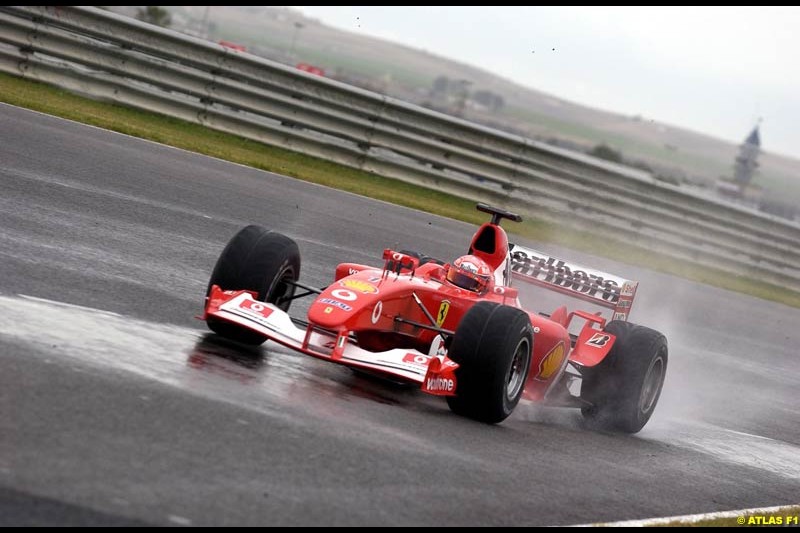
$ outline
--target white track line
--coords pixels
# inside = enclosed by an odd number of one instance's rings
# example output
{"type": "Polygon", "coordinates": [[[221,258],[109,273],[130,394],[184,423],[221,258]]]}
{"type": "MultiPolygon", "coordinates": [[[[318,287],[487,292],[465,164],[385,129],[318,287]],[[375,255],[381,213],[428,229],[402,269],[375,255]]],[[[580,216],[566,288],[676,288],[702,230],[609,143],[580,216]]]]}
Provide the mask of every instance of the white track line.
{"type": "Polygon", "coordinates": [[[69,308],[97,313],[101,313],[121,317],[122,315],[114,312],[101,310],[74,304],[32,296],[22,294],[18,294],[18,296],[26,300],[69,308]]]}
{"type": "Polygon", "coordinates": [[[759,515],[775,513],[797,507],[797,505],[786,505],[772,507],[744,509],[718,512],[648,519],[601,523],[575,525],[570,527],[644,527],[662,525],[675,522],[686,524],[690,524],[706,520],[724,518],[735,518],[747,515],[759,515]]]}
{"type": "Polygon", "coordinates": [[[754,438],[777,442],[776,440],[771,438],[753,434],[737,431],[724,428],[721,428],[725,431],[735,434],[754,438]]]}

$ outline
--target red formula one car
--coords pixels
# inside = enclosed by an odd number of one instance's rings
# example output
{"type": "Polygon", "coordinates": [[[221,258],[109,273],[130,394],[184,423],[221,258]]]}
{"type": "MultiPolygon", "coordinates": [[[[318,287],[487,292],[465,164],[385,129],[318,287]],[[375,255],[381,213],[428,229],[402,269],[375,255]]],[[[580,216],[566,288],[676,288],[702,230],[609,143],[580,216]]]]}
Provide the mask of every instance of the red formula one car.
{"type": "Polygon", "coordinates": [[[295,241],[257,226],[247,226],[231,239],[219,258],[210,279],[203,318],[214,332],[238,342],[257,345],[268,339],[308,355],[380,375],[420,384],[423,392],[446,397],[450,408],[456,413],[493,424],[508,418],[521,398],[551,405],[577,407],[595,427],[632,433],[639,431],[652,415],[664,381],[668,356],[667,341],[661,333],[626,321],[639,283],[562,261],[540,252],[509,243],[500,220],[522,221],[519,215],[478,203],[478,209],[493,216],[475,232],[467,254],[448,264],[414,252],[384,251],[380,268],[346,262],[337,266],[333,283],[321,290],[299,283],[300,255],[295,241]],[[609,322],[599,312],[571,311],[562,306],[547,314],[522,310],[513,277],[612,309],[609,322]],[[293,299],[316,294],[304,321],[286,313],[293,299]]]}

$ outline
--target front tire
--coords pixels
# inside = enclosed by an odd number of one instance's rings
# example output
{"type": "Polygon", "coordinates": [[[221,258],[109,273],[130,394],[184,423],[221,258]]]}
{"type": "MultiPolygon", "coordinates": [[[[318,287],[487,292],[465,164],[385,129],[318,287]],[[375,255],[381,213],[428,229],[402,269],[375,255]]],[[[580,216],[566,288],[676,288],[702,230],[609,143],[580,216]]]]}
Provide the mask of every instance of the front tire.
{"type": "Polygon", "coordinates": [[[611,321],[604,330],[616,336],[615,344],[604,360],[595,367],[586,369],[581,388],[581,398],[591,403],[592,407],[582,407],[582,414],[591,426],[603,430],[636,433],[641,430],[653,414],[663,386],[668,360],[668,349],[666,337],[656,330],[622,321],[611,321]]]}
{"type": "MultiPolygon", "coordinates": [[[[279,233],[271,232],[260,226],[250,225],[239,231],[229,242],[221,254],[213,270],[206,292],[207,297],[210,293],[212,285],[216,285],[225,290],[249,290],[257,293],[256,300],[274,304],[284,311],[288,311],[291,301],[287,299],[294,294],[295,286],[286,282],[297,281],[300,273],[300,256],[297,244],[291,239],[279,233]]],[[[210,317],[206,323],[212,331],[226,338],[249,345],[260,345],[265,341],[266,337],[236,324],[210,317]]]]}
{"type": "Polygon", "coordinates": [[[530,368],[533,339],[533,332],[529,316],[519,309],[490,302],[478,302],[464,315],[455,333],[448,357],[460,365],[456,371],[457,385],[457,396],[447,398],[449,407],[455,413],[490,424],[499,423],[511,414],[521,398],[530,368]]]}

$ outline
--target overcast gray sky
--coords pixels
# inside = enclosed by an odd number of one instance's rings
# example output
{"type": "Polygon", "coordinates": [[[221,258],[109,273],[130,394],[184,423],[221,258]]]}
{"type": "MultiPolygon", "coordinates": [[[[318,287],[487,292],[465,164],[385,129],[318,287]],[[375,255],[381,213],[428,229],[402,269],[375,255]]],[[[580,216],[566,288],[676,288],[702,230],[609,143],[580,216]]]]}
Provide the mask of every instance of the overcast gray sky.
{"type": "Polygon", "coordinates": [[[302,12],[332,26],[386,38],[481,67],[522,84],[578,103],[631,115],[635,114],[720,137],[739,144],[761,116],[763,120],[761,127],[762,146],[769,151],[800,158],[800,7],[362,7],[296,6],[302,12]]]}

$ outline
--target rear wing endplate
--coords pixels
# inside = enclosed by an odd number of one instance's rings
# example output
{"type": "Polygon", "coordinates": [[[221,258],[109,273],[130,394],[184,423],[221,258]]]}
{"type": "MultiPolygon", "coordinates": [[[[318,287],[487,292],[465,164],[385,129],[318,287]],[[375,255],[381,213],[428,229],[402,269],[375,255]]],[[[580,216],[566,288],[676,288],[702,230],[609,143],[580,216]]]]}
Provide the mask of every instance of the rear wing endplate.
{"type": "Polygon", "coordinates": [[[563,293],[613,310],[612,320],[627,320],[629,315],[638,285],[638,281],[627,280],[620,277],[556,258],[546,253],[514,244],[510,244],[511,269],[513,277],[563,293]]]}

